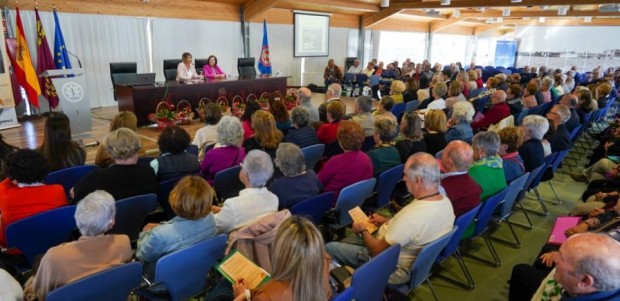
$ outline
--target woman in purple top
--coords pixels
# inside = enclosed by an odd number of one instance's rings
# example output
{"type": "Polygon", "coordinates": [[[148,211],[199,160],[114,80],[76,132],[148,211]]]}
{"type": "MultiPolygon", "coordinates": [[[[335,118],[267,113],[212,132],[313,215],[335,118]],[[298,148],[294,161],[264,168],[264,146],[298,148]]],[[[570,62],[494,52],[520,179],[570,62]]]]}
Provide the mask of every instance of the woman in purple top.
{"type": "Polygon", "coordinates": [[[226,74],[221,70],[217,63],[217,59],[214,55],[210,55],[208,59],[208,64],[204,65],[203,67],[203,71],[205,78],[210,79],[222,79],[226,78],[226,74]]]}
{"type": "Polygon", "coordinates": [[[324,192],[332,191],[336,193],[334,201],[336,200],[341,190],[350,185],[366,179],[370,179],[373,175],[373,165],[369,156],[360,149],[364,140],[364,133],[359,123],[352,121],[341,121],[337,133],[337,138],[339,143],[344,151],[344,153],[330,158],[319,173],[318,176],[323,188],[324,192]]]}
{"type": "Polygon", "coordinates": [[[241,145],[243,141],[243,130],[239,119],[231,116],[224,116],[220,121],[217,128],[217,141],[212,149],[207,150],[204,158],[201,164],[200,172],[201,176],[207,180],[209,184],[213,185],[216,173],[225,169],[236,166],[242,162],[245,156],[245,150],[241,145]]]}

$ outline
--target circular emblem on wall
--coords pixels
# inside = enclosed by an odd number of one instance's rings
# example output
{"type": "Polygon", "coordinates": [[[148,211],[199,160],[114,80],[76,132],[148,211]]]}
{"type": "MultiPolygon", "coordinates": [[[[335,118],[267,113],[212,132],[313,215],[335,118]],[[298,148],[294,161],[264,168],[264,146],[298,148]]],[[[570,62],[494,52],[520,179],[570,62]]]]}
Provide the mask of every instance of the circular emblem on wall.
{"type": "Polygon", "coordinates": [[[81,101],[84,97],[84,91],[83,87],[79,84],[75,82],[66,82],[62,87],[62,93],[65,98],[70,102],[72,102],[76,103],[81,101]]]}

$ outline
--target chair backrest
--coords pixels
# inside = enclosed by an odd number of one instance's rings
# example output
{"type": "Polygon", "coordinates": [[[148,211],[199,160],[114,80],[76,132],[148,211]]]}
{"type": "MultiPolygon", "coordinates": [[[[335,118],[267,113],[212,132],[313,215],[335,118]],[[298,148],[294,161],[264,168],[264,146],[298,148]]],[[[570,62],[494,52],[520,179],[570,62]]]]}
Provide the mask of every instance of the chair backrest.
{"type": "Polygon", "coordinates": [[[397,118],[401,117],[399,116],[404,112],[406,105],[406,103],[402,102],[394,105],[391,110],[391,113],[397,118]]]}
{"type": "Polygon", "coordinates": [[[454,234],[440,253],[439,258],[438,256],[437,260],[438,261],[445,259],[449,257],[457,250],[463,234],[468,227],[474,220],[479,211],[482,206],[482,202],[475,207],[457,217],[454,224],[456,230],[454,234]]]}
{"type": "Polygon", "coordinates": [[[346,226],[352,223],[352,219],[348,213],[348,211],[358,206],[362,206],[365,200],[371,195],[376,183],[375,177],[352,184],[346,187],[341,190],[336,203],[335,207],[338,211],[339,217],[339,222],[340,226],[346,226]]]}
{"type": "Polygon", "coordinates": [[[167,59],[163,60],[163,69],[165,73],[165,70],[169,70],[173,69],[176,70],[178,66],[178,64],[182,62],[182,59],[167,59]]]}
{"type": "Polygon", "coordinates": [[[449,232],[435,240],[425,245],[420,251],[411,267],[409,288],[412,289],[418,286],[428,278],[430,272],[440,253],[446,246],[460,227],[455,225],[449,232]]]}
{"type": "Polygon", "coordinates": [[[67,199],[70,199],[70,191],[77,182],[83,177],[94,170],[99,169],[99,167],[94,165],[84,165],[82,166],[76,166],[63,169],[53,172],[49,173],[46,178],[45,181],[46,184],[58,184],[63,186],[67,199]]]}
{"type": "Polygon", "coordinates": [[[508,190],[504,198],[504,202],[500,203],[499,221],[503,220],[511,214],[513,210],[514,204],[520,191],[523,190],[530,173],[528,171],[522,175],[516,178],[510,182],[508,186],[508,190]]]}
{"type": "Polygon", "coordinates": [[[344,151],[341,147],[338,141],[337,140],[335,141],[325,145],[324,156],[328,158],[340,154],[342,154],[344,151]]]}
{"type": "Polygon", "coordinates": [[[361,149],[364,152],[366,152],[372,149],[375,145],[374,136],[366,136],[362,144],[361,149]]]}
{"type": "Polygon", "coordinates": [[[198,156],[199,147],[197,145],[191,144],[184,150],[187,152],[192,154],[196,156],[198,156]]]}
{"type": "Polygon", "coordinates": [[[115,223],[112,229],[110,229],[107,233],[125,234],[132,240],[137,239],[143,227],[143,225],[149,213],[155,210],[157,206],[157,195],[153,194],[145,194],[131,197],[116,201],[116,212],[115,223]]]}
{"type": "Polygon", "coordinates": [[[223,201],[229,198],[238,196],[240,191],[245,188],[244,184],[239,180],[239,173],[241,170],[241,166],[240,165],[231,167],[218,172],[214,178],[214,188],[220,201],[223,201]]]}
{"type": "Polygon", "coordinates": [[[195,59],[195,67],[197,72],[199,73],[203,68],[203,66],[208,65],[208,59],[206,58],[204,59],[195,59]]]}
{"type": "Polygon", "coordinates": [[[376,206],[379,208],[386,206],[389,202],[393,191],[395,187],[402,178],[403,177],[404,165],[400,164],[385,171],[381,173],[378,177],[376,186],[377,198],[376,206]]]}
{"type": "Polygon", "coordinates": [[[540,172],[539,172],[531,183],[527,190],[530,190],[536,188],[540,184],[541,180],[547,169],[554,161],[558,154],[558,152],[553,152],[553,153],[546,157],[545,156],[545,161],[542,166],[544,166],[543,167],[540,172]]]}
{"type": "Polygon", "coordinates": [[[501,202],[504,201],[505,196],[508,191],[508,187],[503,189],[503,190],[488,198],[486,201],[482,202],[482,205],[477,215],[475,224],[475,228],[473,236],[477,236],[484,232],[487,229],[489,221],[491,220],[492,215],[501,202]]]}
{"type": "Polygon", "coordinates": [[[525,116],[529,115],[529,109],[523,109],[518,115],[515,121],[515,125],[517,126],[521,125],[522,122],[525,116]]]}
{"type": "Polygon", "coordinates": [[[111,62],[110,65],[110,72],[112,83],[113,85],[120,84],[127,84],[132,82],[120,82],[116,80],[120,78],[115,78],[114,74],[136,74],[137,72],[137,63],[135,62],[111,62]]]}
{"type": "Polygon", "coordinates": [[[543,168],[545,168],[547,164],[543,163],[538,167],[532,170],[529,175],[526,182],[525,181],[524,189],[520,191],[515,201],[520,201],[525,195],[525,194],[530,188],[536,177],[541,173],[543,173],[543,168]]]}
{"type": "Polygon", "coordinates": [[[399,244],[394,244],[357,269],[353,274],[352,279],[352,283],[354,299],[358,301],[372,301],[383,300],[383,296],[389,277],[396,269],[401,247],[399,244]]]}
{"type": "Polygon", "coordinates": [[[558,153],[551,165],[552,170],[555,172],[559,167],[559,166],[564,159],[568,154],[570,150],[571,149],[565,149],[567,150],[559,151],[558,153]]]}
{"type": "Polygon", "coordinates": [[[344,76],[344,83],[350,84],[353,80],[354,79],[356,74],[352,73],[345,73],[344,76]]]}
{"type": "Polygon", "coordinates": [[[209,271],[215,262],[223,256],[226,245],[227,236],[224,233],[217,236],[175,252],[166,255],[162,257],[157,261],[155,271],[155,283],[164,283],[171,296],[172,300],[185,300],[197,295],[204,290],[209,271]]]}
{"type": "Polygon", "coordinates": [[[363,84],[368,80],[368,76],[366,74],[360,73],[361,74],[356,74],[356,80],[359,85],[363,84]]]}
{"type": "Polygon", "coordinates": [[[334,301],[349,301],[353,300],[353,298],[354,288],[351,286],[347,288],[331,300],[334,301]]]}
{"type": "Polygon", "coordinates": [[[318,161],[320,161],[324,154],[326,146],[323,144],[314,144],[316,145],[312,145],[302,148],[301,150],[303,154],[305,161],[307,170],[314,170],[315,166],[316,165],[318,161]]]}
{"type": "Polygon", "coordinates": [[[578,125],[571,131],[569,135],[569,139],[574,143],[578,137],[579,132],[580,133],[582,126],[583,125],[578,125]]]}
{"type": "Polygon", "coordinates": [[[300,202],[294,205],[290,209],[291,215],[297,215],[304,216],[310,219],[315,225],[319,225],[327,211],[331,208],[335,192],[325,192],[300,202]]]}
{"type": "Polygon", "coordinates": [[[413,100],[407,103],[406,102],[405,112],[411,112],[415,111],[418,107],[420,102],[417,100],[413,100]]]}
{"type": "Polygon", "coordinates": [[[83,300],[96,301],[121,300],[127,300],[128,297],[132,290],[140,286],[142,273],[142,264],[139,262],[131,262],[102,271],[85,277],[63,286],[52,291],[47,295],[45,300],[50,301],[79,301],[83,300]]]}
{"type": "Polygon", "coordinates": [[[143,156],[138,158],[138,164],[141,165],[146,166],[150,166],[150,162],[157,158],[150,156],[143,156]]]}
{"type": "Polygon", "coordinates": [[[255,64],[255,58],[251,57],[249,58],[238,58],[238,67],[237,65],[238,72],[240,77],[252,77],[256,76],[256,71],[254,66],[255,64]]]}
{"type": "Polygon", "coordinates": [[[76,206],[65,206],[34,215],[17,221],[8,225],[6,229],[6,239],[8,248],[16,248],[22,251],[31,266],[34,264],[36,256],[45,254],[49,248],[56,246],[69,240],[72,233],[76,226],[76,222],[74,217],[76,206]]]}
{"type": "Polygon", "coordinates": [[[375,75],[371,75],[370,78],[370,86],[378,85],[380,80],[380,76],[375,75]]]}
{"type": "Polygon", "coordinates": [[[176,184],[182,177],[176,177],[160,182],[159,185],[159,189],[157,197],[157,201],[161,206],[165,213],[168,219],[172,218],[177,215],[172,211],[168,200],[170,193],[176,184]]]}
{"type": "Polygon", "coordinates": [[[164,76],[166,81],[175,81],[177,76],[177,69],[167,69],[169,70],[164,70],[164,76]]]}

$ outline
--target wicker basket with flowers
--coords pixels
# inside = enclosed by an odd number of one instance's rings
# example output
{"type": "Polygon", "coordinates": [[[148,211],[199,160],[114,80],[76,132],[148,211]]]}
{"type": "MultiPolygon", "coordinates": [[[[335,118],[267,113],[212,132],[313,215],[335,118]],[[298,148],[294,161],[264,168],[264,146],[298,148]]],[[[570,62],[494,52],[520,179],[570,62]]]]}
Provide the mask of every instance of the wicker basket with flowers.
{"type": "Polygon", "coordinates": [[[156,123],[158,128],[162,129],[170,125],[175,125],[178,119],[177,112],[174,108],[175,108],[174,104],[164,101],[158,102],[155,112],[148,115],[149,120],[156,123]]]}

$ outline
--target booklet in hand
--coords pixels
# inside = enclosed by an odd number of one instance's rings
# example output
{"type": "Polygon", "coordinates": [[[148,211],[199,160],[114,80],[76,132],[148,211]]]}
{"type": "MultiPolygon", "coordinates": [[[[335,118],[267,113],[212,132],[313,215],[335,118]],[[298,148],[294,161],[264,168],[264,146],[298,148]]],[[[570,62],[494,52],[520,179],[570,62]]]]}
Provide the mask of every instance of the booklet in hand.
{"type": "Polygon", "coordinates": [[[366,228],[371,234],[375,232],[377,230],[377,226],[370,222],[368,216],[363,212],[359,206],[356,207],[348,211],[349,214],[353,221],[354,222],[360,222],[365,223],[366,228]]]}
{"type": "Polygon", "coordinates": [[[254,289],[270,279],[270,275],[265,271],[241,253],[234,249],[219,265],[216,266],[216,270],[232,283],[236,283],[242,279],[245,281],[248,289],[254,289]]]}

